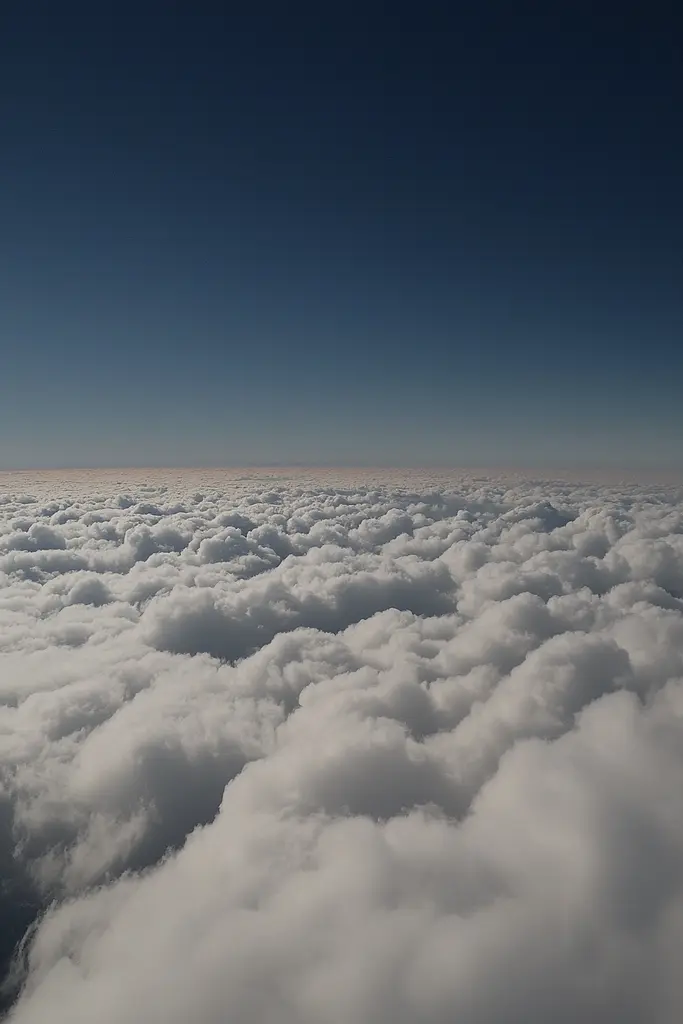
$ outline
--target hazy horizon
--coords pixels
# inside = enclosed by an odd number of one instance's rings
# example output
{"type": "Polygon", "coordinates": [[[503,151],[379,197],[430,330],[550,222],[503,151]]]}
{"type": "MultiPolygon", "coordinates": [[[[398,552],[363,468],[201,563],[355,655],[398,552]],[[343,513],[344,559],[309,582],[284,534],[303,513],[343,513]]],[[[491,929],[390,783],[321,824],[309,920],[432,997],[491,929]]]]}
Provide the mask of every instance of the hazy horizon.
{"type": "Polygon", "coordinates": [[[82,474],[104,475],[129,474],[165,474],[198,475],[215,473],[228,475],[235,474],[307,474],[325,473],[331,476],[361,476],[380,473],[388,475],[433,474],[442,478],[479,477],[483,479],[513,478],[549,480],[562,479],[578,482],[583,480],[609,483],[630,480],[634,482],[683,482],[683,469],[661,467],[573,465],[448,465],[424,463],[411,465],[393,464],[265,463],[174,465],[119,465],[23,466],[0,468],[0,479],[19,476],[46,475],[56,478],[82,474]]]}

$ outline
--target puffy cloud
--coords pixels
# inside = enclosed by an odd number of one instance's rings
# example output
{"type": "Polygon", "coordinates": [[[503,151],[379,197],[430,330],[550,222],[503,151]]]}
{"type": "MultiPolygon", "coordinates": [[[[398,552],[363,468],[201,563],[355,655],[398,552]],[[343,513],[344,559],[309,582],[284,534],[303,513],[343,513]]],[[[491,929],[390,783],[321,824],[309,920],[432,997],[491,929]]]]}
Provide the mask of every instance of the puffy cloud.
{"type": "Polygon", "coordinates": [[[8,1017],[17,1024],[49,1021],[282,1022],[505,1022],[539,1020],[674,1024],[683,1011],[678,951],[683,934],[683,496],[681,488],[415,473],[119,473],[5,475],[0,486],[0,892],[8,1017]]]}

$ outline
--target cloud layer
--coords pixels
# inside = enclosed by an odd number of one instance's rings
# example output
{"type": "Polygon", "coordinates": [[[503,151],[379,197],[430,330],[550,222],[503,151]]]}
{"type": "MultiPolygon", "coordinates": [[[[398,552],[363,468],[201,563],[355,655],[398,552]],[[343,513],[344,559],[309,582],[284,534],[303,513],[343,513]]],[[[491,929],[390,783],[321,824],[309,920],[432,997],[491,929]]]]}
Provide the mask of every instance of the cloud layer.
{"type": "Polygon", "coordinates": [[[293,1024],[469,1023],[500,1024],[541,1020],[674,1024],[683,1014],[683,786],[683,493],[681,488],[416,474],[225,474],[5,475],[0,484],[0,911],[6,923],[3,957],[31,924],[9,972],[6,995],[15,1024],[102,1022],[293,1024]]]}

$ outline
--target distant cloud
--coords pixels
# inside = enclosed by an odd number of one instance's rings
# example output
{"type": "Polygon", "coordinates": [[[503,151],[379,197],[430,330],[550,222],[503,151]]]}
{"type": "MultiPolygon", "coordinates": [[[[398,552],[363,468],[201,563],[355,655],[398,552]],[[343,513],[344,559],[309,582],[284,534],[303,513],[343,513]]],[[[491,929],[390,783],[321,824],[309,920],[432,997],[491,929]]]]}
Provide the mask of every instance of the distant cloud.
{"type": "Polygon", "coordinates": [[[551,1021],[679,1024],[683,1010],[680,952],[683,930],[683,493],[675,488],[466,478],[450,483],[440,474],[194,474],[7,475],[0,485],[0,867],[0,913],[13,943],[35,919],[5,987],[15,1024],[140,1021],[341,1024],[551,1021]]]}

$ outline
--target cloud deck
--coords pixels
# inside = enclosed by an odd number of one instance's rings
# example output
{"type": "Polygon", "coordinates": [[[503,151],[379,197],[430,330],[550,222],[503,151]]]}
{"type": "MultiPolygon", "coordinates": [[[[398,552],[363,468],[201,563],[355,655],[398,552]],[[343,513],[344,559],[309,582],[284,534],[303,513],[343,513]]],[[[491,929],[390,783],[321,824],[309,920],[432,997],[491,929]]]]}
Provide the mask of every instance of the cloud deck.
{"type": "Polygon", "coordinates": [[[683,928],[683,493],[674,483],[642,486],[422,473],[158,472],[6,475],[0,481],[0,864],[5,881],[0,908],[13,943],[36,918],[7,982],[15,1024],[148,1021],[249,1024],[556,1021],[674,1023],[683,1010],[680,956],[683,928]]]}

